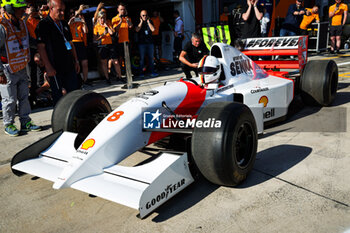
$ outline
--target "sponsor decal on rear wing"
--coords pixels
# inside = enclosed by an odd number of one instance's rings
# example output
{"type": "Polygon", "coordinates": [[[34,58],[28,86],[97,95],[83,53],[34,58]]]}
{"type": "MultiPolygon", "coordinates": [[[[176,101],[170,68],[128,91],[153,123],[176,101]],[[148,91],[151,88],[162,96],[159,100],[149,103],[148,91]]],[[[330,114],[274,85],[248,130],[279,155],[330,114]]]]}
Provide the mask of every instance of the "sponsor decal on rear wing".
{"type": "Polygon", "coordinates": [[[298,42],[301,36],[292,36],[290,37],[276,37],[256,38],[249,38],[244,41],[243,40],[244,46],[244,50],[271,50],[292,49],[298,49],[298,42]]]}
{"type": "Polygon", "coordinates": [[[243,53],[248,56],[294,56],[298,57],[298,60],[290,60],[256,61],[254,62],[264,69],[299,69],[301,72],[307,62],[308,36],[293,36],[291,37],[279,37],[257,38],[249,38],[243,41],[244,46],[243,53]]]}

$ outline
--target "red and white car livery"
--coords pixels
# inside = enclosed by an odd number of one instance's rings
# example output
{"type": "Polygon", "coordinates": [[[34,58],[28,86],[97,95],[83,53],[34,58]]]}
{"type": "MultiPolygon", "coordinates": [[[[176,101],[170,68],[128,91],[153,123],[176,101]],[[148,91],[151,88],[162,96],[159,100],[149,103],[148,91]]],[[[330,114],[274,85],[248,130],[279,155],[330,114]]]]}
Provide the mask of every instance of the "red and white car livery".
{"type": "Polygon", "coordinates": [[[334,62],[322,63],[323,70],[317,71],[322,78],[319,82],[330,96],[320,100],[315,90],[310,90],[308,85],[316,79],[311,67],[306,66],[298,80],[286,78],[286,72],[265,71],[242,52],[226,44],[216,43],[211,48],[211,55],[217,57],[223,69],[220,79],[217,83],[201,84],[199,77],[188,80],[181,80],[164,84],[129,100],[113,111],[106,99],[97,93],[81,91],[71,92],[57,104],[53,113],[52,122],[54,133],[23,150],[14,156],[11,163],[13,172],[18,175],[28,173],[54,182],[53,188],[58,189],[69,187],[95,195],[139,210],[142,219],[160,205],[193,182],[197,171],[210,181],[220,185],[233,186],[243,181],[251,170],[255,160],[257,145],[257,133],[263,133],[264,122],[280,119],[286,116],[288,108],[294,97],[297,85],[301,87],[306,102],[324,105],[329,105],[334,98],[334,87],[337,83],[337,70],[334,62]],[[146,146],[174,133],[191,135],[191,141],[186,153],[163,152],[152,161],[139,166],[129,167],[118,165],[127,157],[146,146]],[[308,75],[314,78],[310,82],[308,75]]]}

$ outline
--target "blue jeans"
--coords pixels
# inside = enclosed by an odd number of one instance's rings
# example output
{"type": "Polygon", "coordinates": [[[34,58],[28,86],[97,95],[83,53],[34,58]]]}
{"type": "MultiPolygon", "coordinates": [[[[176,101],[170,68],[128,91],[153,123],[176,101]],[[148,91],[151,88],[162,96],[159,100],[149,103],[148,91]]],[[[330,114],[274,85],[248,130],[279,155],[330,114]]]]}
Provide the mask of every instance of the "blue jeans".
{"type": "Polygon", "coordinates": [[[149,71],[152,73],[154,73],[154,64],[153,60],[154,56],[154,45],[153,43],[151,44],[139,44],[140,59],[140,63],[141,73],[144,67],[144,63],[145,55],[148,57],[149,61],[149,71]]]}
{"type": "Polygon", "coordinates": [[[287,29],[282,28],[280,31],[280,35],[281,37],[284,36],[296,36],[296,33],[287,29]]]}

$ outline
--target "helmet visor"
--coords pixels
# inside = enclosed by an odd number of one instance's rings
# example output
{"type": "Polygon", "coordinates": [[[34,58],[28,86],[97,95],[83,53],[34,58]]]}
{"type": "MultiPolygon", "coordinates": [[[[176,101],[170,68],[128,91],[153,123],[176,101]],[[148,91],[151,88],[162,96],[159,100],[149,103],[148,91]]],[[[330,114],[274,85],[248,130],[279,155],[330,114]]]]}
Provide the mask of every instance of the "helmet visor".
{"type": "Polygon", "coordinates": [[[202,67],[200,68],[199,69],[199,74],[213,74],[217,72],[219,68],[218,66],[217,68],[211,67],[202,67]]]}

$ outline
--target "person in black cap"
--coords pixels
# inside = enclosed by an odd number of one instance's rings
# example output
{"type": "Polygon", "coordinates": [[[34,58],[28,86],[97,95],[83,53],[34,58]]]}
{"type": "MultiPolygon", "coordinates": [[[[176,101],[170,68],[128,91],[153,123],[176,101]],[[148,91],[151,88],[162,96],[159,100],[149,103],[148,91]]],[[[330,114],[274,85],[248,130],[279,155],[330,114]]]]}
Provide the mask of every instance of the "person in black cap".
{"type": "Polygon", "coordinates": [[[287,15],[280,31],[280,36],[294,36],[299,34],[299,26],[306,12],[304,7],[302,5],[303,0],[296,0],[296,4],[292,4],[290,5],[288,10],[287,15]]]}

